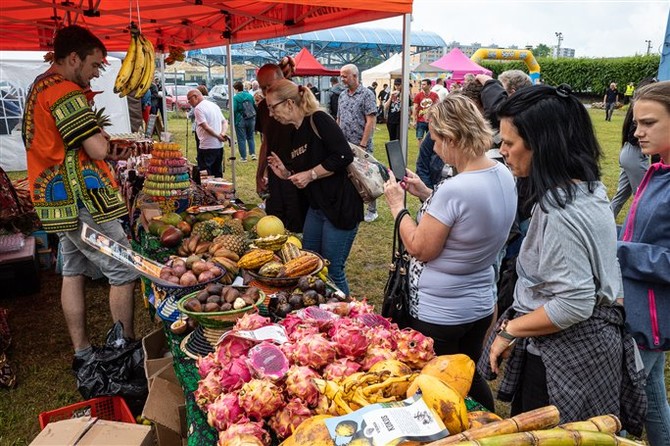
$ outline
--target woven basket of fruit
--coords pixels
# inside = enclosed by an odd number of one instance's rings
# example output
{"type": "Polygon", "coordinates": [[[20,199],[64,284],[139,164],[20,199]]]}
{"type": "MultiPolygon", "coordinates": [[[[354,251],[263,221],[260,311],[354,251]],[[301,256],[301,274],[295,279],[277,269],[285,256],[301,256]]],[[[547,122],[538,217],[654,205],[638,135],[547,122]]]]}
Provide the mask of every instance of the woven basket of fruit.
{"type": "Polygon", "coordinates": [[[204,289],[186,296],[179,300],[177,306],[180,312],[194,319],[205,328],[221,328],[232,327],[238,319],[247,313],[258,311],[258,306],[264,303],[266,296],[264,292],[256,287],[223,285],[214,283],[207,285],[204,289]]]}
{"type": "Polygon", "coordinates": [[[250,277],[262,283],[273,287],[284,288],[295,286],[301,277],[306,276],[316,275],[324,268],[325,264],[324,260],[318,253],[307,250],[300,250],[300,255],[283,263],[277,260],[275,256],[269,261],[256,268],[244,268],[250,277]]]}

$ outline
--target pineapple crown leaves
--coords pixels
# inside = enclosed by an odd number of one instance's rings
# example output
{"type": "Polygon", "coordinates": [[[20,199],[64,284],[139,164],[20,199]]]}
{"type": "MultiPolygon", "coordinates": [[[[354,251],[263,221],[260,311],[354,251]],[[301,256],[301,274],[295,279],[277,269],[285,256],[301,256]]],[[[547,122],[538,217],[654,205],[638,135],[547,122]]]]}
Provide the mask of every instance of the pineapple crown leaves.
{"type": "Polygon", "coordinates": [[[97,124],[99,127],[103,128],[111,125],[111,119],[110,115],[106,114],[104,114],[105,110],[105,107],[101,107],[100,109],[95,108],[95,116],[97,124]]]}

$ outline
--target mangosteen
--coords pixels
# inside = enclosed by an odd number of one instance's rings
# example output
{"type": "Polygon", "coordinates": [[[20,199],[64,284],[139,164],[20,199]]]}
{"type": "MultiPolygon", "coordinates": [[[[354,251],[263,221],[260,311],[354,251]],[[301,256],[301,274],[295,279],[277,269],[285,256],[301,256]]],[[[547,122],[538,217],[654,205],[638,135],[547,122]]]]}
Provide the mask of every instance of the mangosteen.
{"type": "Polygon", "coordinates": [[[320,294],[317,294],[318,303],[321,304],[322,304],[326,303],[326,299],[324,295],[320,294]]]}
{"type": "Polygon", "coordinates": [[[303,293],[302,298],[302,302],[304,307],[316,305],[318,302],[318,294],[316,291],[312,290],[308,290],[303,293]]]}
{"type": "Polygon", "coordinates": [[[287,294],[279,294],[275,297],[276,298],[271,300],[275,301],[275,306],[281,304],[283,304],[288,303],[289,299],[289,295],[287,294]]]}
{"type": "Polygon", "coordinates": [[[295,310],[299,309],[303,307],[302,296],[301,294],[295,294],[291,295],[287,302],[295,310]]]}
{"type": "Polygon", "coordinates": [[[312,287],[316,292],[325,296],[326,289],[326,285],[324,281],[320,278],[316,278],[313,283],[312,287]]]}
{"type": "Polygon", "coordinates": [[[287,303],[285,304],[280,304],[277,308],[276,312],[275,313],[277,317],[283,318],[287,316],[293,309],[291,305],[287,303]]]}
{"type": "Polygon", "coordinates": [[[309,279],[308,276],[302,276],[298,281],[297,287],[302,291],[304,292],[310,290],[312,287],[309,279]]]}
{"type": "Polygon", "coordinates": [[[324,295],[327,298],[325,299],[330,299],[332,297],[336,297],[334,296],[333,295],[333,290],[329,288],[326,288],[324,295]]]}

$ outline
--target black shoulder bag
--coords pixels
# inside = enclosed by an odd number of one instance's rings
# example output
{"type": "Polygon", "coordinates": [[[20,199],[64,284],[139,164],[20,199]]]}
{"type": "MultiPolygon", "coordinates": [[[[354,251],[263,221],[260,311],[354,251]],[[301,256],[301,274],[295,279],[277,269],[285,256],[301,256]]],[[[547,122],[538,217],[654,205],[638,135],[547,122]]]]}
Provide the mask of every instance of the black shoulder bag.
{"type": "Polygon", "coordinates": [[[384,290],[384,297],[381,312],[382,316],[389,318],[401,328],[405,328],[410,325],[409,304],[409,279],[410,257],[404,247],[400,234],[400,223],[403,217],[410,214],[405,208],[397,216],[395,220],[392,259],[389,269],[389,275],[384,290]]]}

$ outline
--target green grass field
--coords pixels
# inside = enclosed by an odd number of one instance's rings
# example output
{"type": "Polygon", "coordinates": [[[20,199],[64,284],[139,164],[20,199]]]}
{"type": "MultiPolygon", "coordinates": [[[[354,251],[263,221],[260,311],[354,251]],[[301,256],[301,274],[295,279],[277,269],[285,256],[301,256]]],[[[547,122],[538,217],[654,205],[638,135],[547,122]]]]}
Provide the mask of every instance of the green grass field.
{"type": "MultiPolygon", "coordinates": [[[[37,419],[39,413],[79,401],[74,379],[70,372],[71,358],[70,343],[60,307],[60,276],[46,272],[42,276],[42,291],[39,295],[23,298],[0,300],[0,306],[10,309],[10,321],[13,337],[13,346],[9,352],[9,359],[18,372],[18,386],[12,390],[0,390],[0,445],[27,445],[39,431],[37,419]]],[[[393,224],[386,202],[381,198],[378,205],[379,219],[372,223],[361,223],[347,266],[347,272],[352,292],[355,296],[379,304],[387,274],[387,265],[390,259],[390,247],[393,224]]],[[[611,122],[605,122],[603,111],[594,109],[591,113],[597,135],[605,154],[602,164],[603,179],[611,196],[614,192],[619,172],[618,157],[623,111],[616,111],[611,122]]],[[[108,285],[103,280],[87,284],[89,328],[94,343],[102,344],[111,321],[107,304],[108,285]]],[[[259,199],[255,192],[255,161],[236,164],[237,195],[246,203],[257,203],[259,199]]],[[[170,114],[168,128],[191,161],[195,160],[195,145],[190,130],[190,124],[182,114],[170,114]]],[[[136,309],[137,335],[145,335],[158,325],[148,319],[148,311],[138,304],[136,309]]],[[[378,125],[375,134],[376,153],[380,160],[385,161],[384,143],[388,136],[385,125],[378,125]]],[[[418,149],[416,140],[410,129],[409,168],[414,168],[418,149]]],[[[408,207],[414,215],[418,207],[418,201],[410,197],[408,207]]],[[[25,172],[14,172],[11,178],[25,177],[25,172]]],[[[230,180],[231,166],[227,163],[225,177],[230,180]]],[[[626,208],[620,213],[620,221],[625,216],[626,208]]]]}

